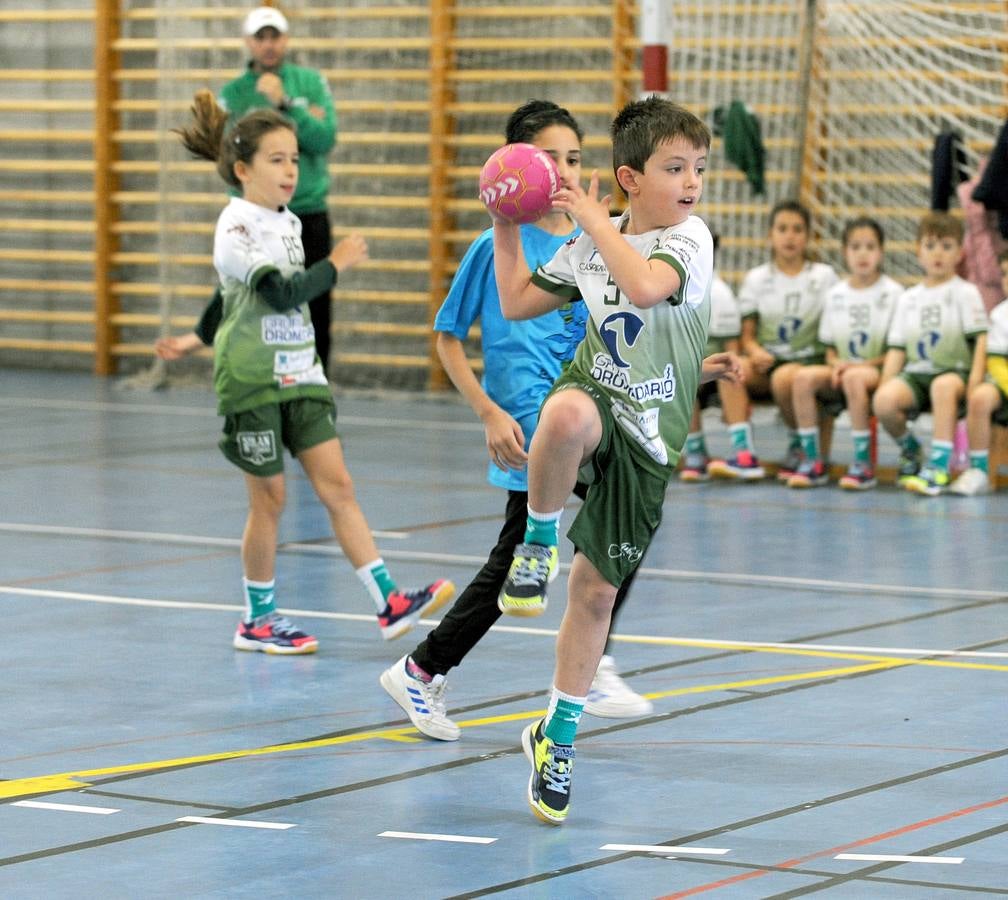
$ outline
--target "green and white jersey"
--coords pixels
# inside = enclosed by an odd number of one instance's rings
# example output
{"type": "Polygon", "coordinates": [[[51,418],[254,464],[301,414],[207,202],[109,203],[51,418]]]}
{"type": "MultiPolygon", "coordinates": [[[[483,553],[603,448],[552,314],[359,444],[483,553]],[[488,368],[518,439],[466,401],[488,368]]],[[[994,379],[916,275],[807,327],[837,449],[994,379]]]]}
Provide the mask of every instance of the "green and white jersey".
{"type": "MultiPolygon", "coordinates": [[[[681,224],[636,235],[624,234],[624,238],[643,258],[660,260],[674,267],[682,282],[677,294],[648,309],[638,308],[623,297],[593,241],[586,233],[565,244],[546,265],[538,267],[532,281],[541,288],[564,297],[582,297],[589,311],[585,338],[579,346],[568,371],[595,383],[610,402],[614,419],[640,452],[637,457],[641,464],[665,478],[676,464],[686,436],[697,389],[710,318],[710,293],[713,274],[713,241],[708,227],[699,217],[691,216],[681,224]]],[[[613,218],[613,226],[622,231],[628,218],[613,218]]]]}
{"type": "Polygon", "coordinates": [[[892,278],[882,274],[873,285],[864,289],[854,289],[845,279],[829,290],[819,327],[818,338],[822,344],[835,350],[840,361],[860,362],[884,356],[889,331],[897,301],[904,288],[892,278]]]}
{"type": "Polygon", "coordinates": [[[741,317],[735,296],[728,284],[718,276],[714,275],[711,286],[711,310],[708,339],[704,356],[723,351],[727,341],[739,338],[741,333],[741,317]]]}
{"type": "Polygon", "coordinates": [[[990,312],[989,317],[990,327],[989,327],[986,347],[988,356],[1003,356],[1008,357],[1008,298],[995,306],[990,312]]]}
{"type": "Polygon", "coordinates": [[[949,371],[968,373],[972,363],[972,355],[967,339],[985,333],[989,325],[982,298],[976,286],[955,275],[943,284],[933,287],[920,284],[908,289],[900,296],[887,339],[888,346],[904,350],[906,354],[905,372],[916,374],[933,375],[949,371]]]}
{"type": "Polygon", "coordinates": [[[823,356],[824,348],[818,339],[818,328],[827,292],[839,281],[835,271],[827,264],[806,262],[801,272],[793,276],[785,275],[772,263],[763,264],[749,271],[744,278],[738,297],[742,318],[757,316],[757,341],[780,362],[801,361],[823,356]]]}
{"type": "Polygon", "coordinates": [[[314,332],[306,305],[279,314],[257,294],[254,286],[264,274],[274,269],[286,277],[305,268],[300,219],[284,207],[277,211],[234,197],[218,218],[214,242],[214,265],[221,282],[224,312],[214,340],[215,357],[214,378],[219,413],[229,414],[303,396],[331,397],[328,385],[315,349],[314,332]]]}

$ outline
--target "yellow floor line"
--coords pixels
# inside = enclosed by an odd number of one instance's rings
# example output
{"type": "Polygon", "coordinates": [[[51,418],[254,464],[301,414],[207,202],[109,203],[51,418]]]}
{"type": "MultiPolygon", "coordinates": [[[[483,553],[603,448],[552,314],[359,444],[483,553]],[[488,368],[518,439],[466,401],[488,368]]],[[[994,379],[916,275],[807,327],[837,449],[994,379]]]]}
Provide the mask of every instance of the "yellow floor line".
{"type": "MultiPolygon", "coordinates": [[[[413,727],[364,731],[346,735],[239,750],[176,758],[0,781],[0,800],[60,791],[77,790],[89,786],[87,779],[122,774],[157,771],[176,767],[328,747],[374,740],[382,740],[403,743],[418,743],[423,739],[415,737],[419,732],[413,727]]],[[[699,685],[646,694],[651,700],[681,695],[718,692],[776,684],[832,677],[908,665],[912,661],[896,659],[891,661],[789,674],[706,685],[699,685]]],[[[543,715],[546,710],[541,709],[486,717],[459,722],[459,726],[465,728],[523,720],[532,720],[543,715]]]]}
{"type": "Polygon", "coordinates": [[[778,645],[762,645],[744,642],[697,640],[636,635],[611,635],[613,641],[641,644],[694,647],[704,649],[736,650],[742,652],[752,652],[825,658],[872,661],[904,665],[1008,672],[1008,665],[1004,664],[963,662],[958,660],[924,659],[909,657],[898,657],[854,652],[817,650],[802,648],[785,648],[778,645]]]}

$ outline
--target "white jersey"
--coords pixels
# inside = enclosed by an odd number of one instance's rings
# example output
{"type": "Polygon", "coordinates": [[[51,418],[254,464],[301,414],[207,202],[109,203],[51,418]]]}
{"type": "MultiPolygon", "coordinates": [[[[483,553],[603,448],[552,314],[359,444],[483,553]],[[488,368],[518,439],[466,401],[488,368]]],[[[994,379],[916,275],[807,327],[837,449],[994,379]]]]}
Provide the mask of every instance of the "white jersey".
{"type": "Polygon", "coordinates": [[[928,287],[921,283],[907,290],[900,296],[887,340],[888,346],[904,350],[907,356],[904,371],[914,374],[934,375],[949,371],[968,373],[972,363],[972,353],[966,339],[987,332],[988,322],[982,298],[976,286],[957,276],[937,286],[928,287]]]}
{"type": "Polygon", "coordinates": [[[221,413],[232,413],[302,396],[330,397],[327,381],[315,349],[314,334],[307,305],[278,313],[260,297],[253,286],[265,271],[276,270],[286,278],[305,268],[300,219],[285,208],[276,211],[234,196],[219,217],[214,239],[214,265],[220,279],[223,302],[222,320],[215,337],[215,387],[221,413]]]}
{"type": "MultiPolygon", "coordinates": [[[[621,294],[593,240],[586,233],[562,246],[550,261],[533,273],[534,284],[559,296],[583,298],[589,313],[585,335],[567,372],[595,385],[611,404],[614,420],[642,453],[639,458],[643,464],[657,464],[659,473],[667,476],[676,463],[686,437],[699,379],[710,316],[710,291],[713,274],[713,239],[705,223],[694,215],[678,225],[637,234],[623,234],[623,238],[645,259],[658,259],[673,267],[680,277],[680,289],[666,301],[644,309],[635,306],[621,294]]],[[[613,218],[613,226],[622,231],[627,218],[613,218]]]]}
{"type": "Polygon", "coordinates": [[[855,289],[846,280],[838,283],[828,292],[825,307],[820,321],[818,339],[824,346],[835,348],[839,360],[856,362],[875,359],[884,355],[888,333],[898,298],[903,292],[903,287],[892,278],[882,275],[872,286],[862,289],[855,289]]]}
{"type": "Polygon", "coordinates": [[[739,338],[741,331],[741,317],[736,299],[731,289],[723,279],[715,274],[711,286],[711,311],[708,340],[705,355],[710,355],[724,350],[725,343],[730,340],[739,338]]]}
{"type": "Polygon", "coordinates": [[[786,275],[772,263],[763,264],[749,271],[744,278],[738,299],[742,318],[757,316],[757,341],[780,362],[813,360],[822,357],[824,349],[818,340],[818,327],[827,292],[837,283],[838,277],[833,269],[826,264],[807,262],[799,273],[793,276],[786,275]]]}
{"type": "Polygon", "coordinates": [[[987,340],[987,355],[1008,357],[1008,298],[994,307],[989,314],[990,325],[987,340]]]}

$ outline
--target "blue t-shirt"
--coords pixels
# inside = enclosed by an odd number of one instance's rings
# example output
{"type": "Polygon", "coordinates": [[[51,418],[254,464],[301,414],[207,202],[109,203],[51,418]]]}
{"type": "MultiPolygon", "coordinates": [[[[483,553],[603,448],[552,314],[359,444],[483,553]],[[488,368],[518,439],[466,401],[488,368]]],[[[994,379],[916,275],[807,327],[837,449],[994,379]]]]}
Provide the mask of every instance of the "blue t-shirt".
{"type": "MultiPolygon", "coordinates": [[[[488,396],[519,423],[524,433],[526,451],[537,423],[539,408],[562,369],[571,359],[584,334],[587,311],[583,302],[575,301],[558,310],[530,320],[508,321],[502,315],[494,271],[492,229],[488,229],[473,242],[460,263],[447,296],[435,319],[434,330],[451,334],[464,342],[474,321],[480,318],[484,367],[482,385],[488,396]]],[[[565,242],[580,233],[576,229],[567,235],[553,235],[531,223],[520,227],[523,252],[531,270],[548,261],[565,242]]],[[[489,462],[487,479],[494,486],[517,491],[527,491],[526,470],[510,470],[505,473],[489,462]]]]}

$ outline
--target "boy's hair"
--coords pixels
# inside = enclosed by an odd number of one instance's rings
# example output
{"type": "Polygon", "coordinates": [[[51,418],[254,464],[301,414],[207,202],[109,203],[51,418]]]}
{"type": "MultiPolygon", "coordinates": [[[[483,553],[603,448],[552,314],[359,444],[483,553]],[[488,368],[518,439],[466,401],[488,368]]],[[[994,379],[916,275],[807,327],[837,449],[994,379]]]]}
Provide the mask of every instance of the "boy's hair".
{"type": "Polygon", "coordinates": [[[695,148],[709,149],[711,142],[711,133],[705,124],[695,115],[684,108],[656,95],[651,95],[646,98],[628,103],[616,116],[610,129],[612,141],[614,173],[622,166],[627,166],[639,172],[643,170],[647,160],[661,143],[683,138],[695,148]]]}
{"type": "Polygon", "coordinates": [[[842,233],[841,242],[841,246],[845,247],[851,235],[855,230],[863,228],[871,229],[876,235],[880,247],[884,247],[885,241],[885,236],[882,226],[874,219],[868,216],[859,216],[850,220],[846,223],[842,233]]]}
{"type": "Polygon", "coordinates": [[[997,260],[999,264],[1003,264],[1008,263],[1008,246],[1006,248],[1000,251],[997,256],[997,260]]]}
{"type": "Polygon", "coordinates": [[[505,138],[507,143],[531,143],[539,132],[548,127],[556,125],[570,128],[576,135],[579,142],[583,141],[583,130],[568,110],[550,101],[531,99],[511,113],[505,126],[505,138]]]}
{"type": "Polygon", "coordinates": [[[932,211],[921,218],[917,231],[917,241],[919,242],[926,237],[944,238],[949,237],[953,238],[957,243],[961,244],[964,237],[964,226],[961,220],[946,212],[932,211]]]}
{"type": "Polygon", "coordinates": [[[282,127],[295,133],[291,122],[272,109],[262,109],[249,112],[228,129],[228,114],[219,107],[212,92],[204,89],[196,93],[191,110],[193,122],[188,127],[173,129],[187,149],[196,156],[216,162],[217,172],[227,184],[235,188],[240,188],[241,184],[234,171],[234,164],[239,161],[249,164],[257,151],[263,136],[282,127]]]}
{"type": "Polygon", "coordinates": [[[797,200],[788,199],[777,202],[772,208],[769,214],[768,221],[768,228],[772,229],[774,225],[777,215],[782,212],[791,212],[800,216],[804,221],[806,232],[811,232],[811,215],[807,207],[806,207],[797,200]]]}

